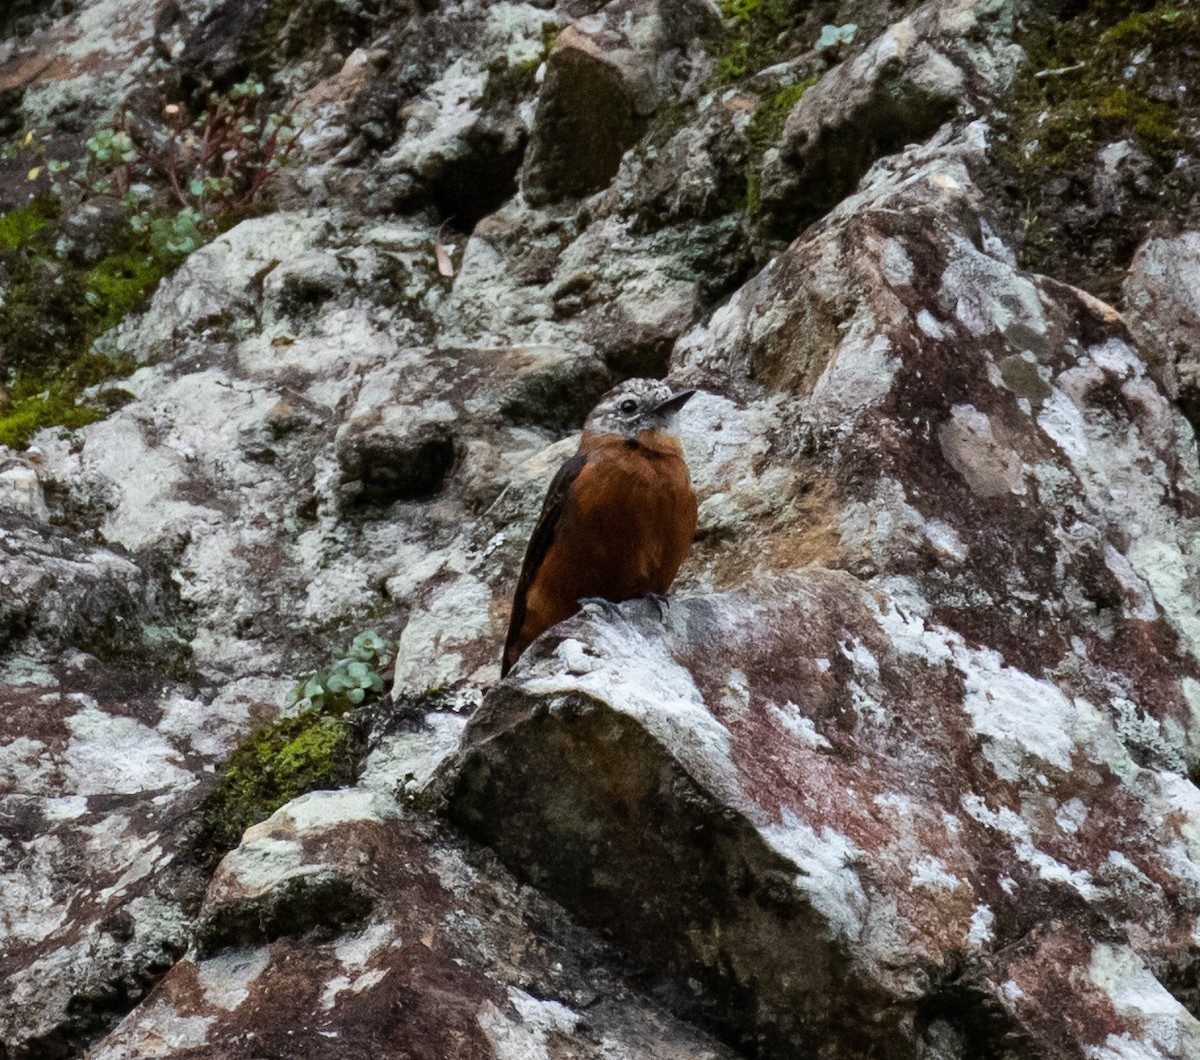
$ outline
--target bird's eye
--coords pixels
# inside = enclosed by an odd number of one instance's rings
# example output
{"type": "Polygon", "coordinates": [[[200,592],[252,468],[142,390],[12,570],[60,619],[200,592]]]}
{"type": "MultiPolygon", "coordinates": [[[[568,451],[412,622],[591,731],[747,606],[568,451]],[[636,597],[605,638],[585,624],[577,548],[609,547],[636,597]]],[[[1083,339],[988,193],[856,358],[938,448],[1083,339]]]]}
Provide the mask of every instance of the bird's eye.
{"type": "Polygon", "coordinates": [[[637,402],[631,399],[626,399],[619,405],[619,409],[622,414],[629,415],[636,411],[637,407],[637,402]]]}

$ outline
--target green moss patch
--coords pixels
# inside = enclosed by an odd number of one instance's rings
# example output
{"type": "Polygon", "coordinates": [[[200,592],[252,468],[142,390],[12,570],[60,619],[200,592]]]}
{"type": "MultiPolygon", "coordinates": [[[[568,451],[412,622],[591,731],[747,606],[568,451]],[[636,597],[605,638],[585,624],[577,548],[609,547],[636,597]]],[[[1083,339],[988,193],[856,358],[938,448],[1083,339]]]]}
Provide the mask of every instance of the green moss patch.
{"type": "Polygon", "coordinates": [[[732,32],[716,56],[716,75],[719,82],[726,85],[734,84],[755,73],[784,59],[803,11],[802,6],[785,0],[721,0],[720,8],[725,19],[732,24],[732,32]]]}
{"type": "Polygon", "coordinates": [[[0,444],[22,448],[36,431],[53,425],[74,429],[99,420],[125,401],[125,391],[111,391],[93,399],[84,395],[88,388],[129,374],[136,367],[131,360],[108,357],[91,350],[96,338],[119,322],[150,295],[168,269],[151,251],[147,236],[128,231],[113,252],[87,268],[55,254],[59,203],[52,199],[41,199],[0,217],[0,368],[9,403],[0,410],[0,444]]]}
{"type": "Polygon", "coordinates": [[[779,142],[787,116],[807,91],[819,80],[819,76],[813,76],[795,85],[783,88],[772,97],[761,101],[747,127],[747,139],[748,143],[747,164],[746,206],[751,215],[757,214],[760,205],[761,169],[764,153],[779,142]]]}
{"type": "Polygon", "coordinates": [[[126,390],[110,389],[93,399],[84,398],[83,391],[103,382],[128,375],[136,367],[131,361],[111,358],[101,354],[84,353],[47,384],[35,376],[19,375],[8,388],[9,406],[0,413],[0,444],[15,448],[24,448],[35,432],[46,427],[57,426],[74,429],[100,420],[132,398],[126,390]]]}
{"type": "Polygon", "coordinates": [[[35,239],[58,214],[57,204],[53,199],[39,198],[24,207],[13,210],[0,216],[0,249],[14,251],[34,245],[35,239]]]}
{"type": "Polygon", "coordinates": [[[395,656],[396,643],[369,630],[358,635],[344,656],[323,668],[305,673],[289,695],[287,705],[303,707],[298,715],[282,718],[257,730],[241,743],[224,766],[218,784],[200,805],[196,847],[205,859],[215,861],[238,844],[245,828],[265,819],[289,801],[309,791],[340,788],[353,784],[366,749],[365,716],[356,709],[377,700],[386,690],[382,674],[395,656]]]}
{"type": "Polygon", "coordinates": [[[1025,215],[1024,265],[1062,278],[1108,298],[1116,298],[1121,276],[1149,221],[1177,214],[1173,206],[1185,206],[1195,190],[1176,164],[1200,126],[1200,110],[1191,92],[1178,93],[1178,85],[1192,83],[1200,46],[1200,11],[1189,5],[1111,1],[1088,5],[1074,18],[1059,21],[1047,15],[1038,20],[1022,42],[1031,58],[1009,98],[997,160],[1016,185],[1025,215]],[[1126,140],[1151,161],[1140,203],[1136,192],[1108,222],[1099,216],[1101,203],[1081,222],[1081,210],[1063,208],[1088,201],[1101,149],[1126,140]]]}
{"type": "Polygon", "coordinates": [[[236,749],[224,767],[218,785],[201,803],[197,848],[213,861],[218,860],[225,852],[237,846],[246,828],[268,817],[287,802],[309,791],[346,787],[354,782],[365,745],[360,729],[346,712],[333,714],[313,707],[294,717],[283,718],[256,731],[236,749]]]}

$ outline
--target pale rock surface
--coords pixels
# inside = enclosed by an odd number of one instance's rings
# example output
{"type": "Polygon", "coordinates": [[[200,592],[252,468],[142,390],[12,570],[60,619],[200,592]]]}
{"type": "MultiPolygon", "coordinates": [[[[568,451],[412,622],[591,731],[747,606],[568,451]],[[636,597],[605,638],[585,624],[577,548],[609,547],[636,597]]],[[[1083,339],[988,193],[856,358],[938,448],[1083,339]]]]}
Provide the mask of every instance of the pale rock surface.
{"type": "Polygon", "coordinates": [[[1189,420],[1195,425],[1200,414],[1200,356],[1196,344],[1196,334],[1200,327],[1200,231],[1187,231],[1175,236],[1154,236],[1140,246],[1126,277],[1122,290],[1129,326],[1138,339],[1152,371],[1170,395],[1178,399],[1189,420]]]}
{"type": "MultiPolygon", "coordinates": [[[[963,1034],[982,1019],[997,1021],[1034,1056],[1127,1035],[1186,1056],[1200,1039],[1200,1025],[1154,976],[1171,976],[1170,950],[1191,936],[1200,872],[1176,846],[1167,817],[1190,821],[1200,806],[1182,776],[1161,764],[1139,766],[1144,753],[1098,694],[1073,681],[1071,700],[1053,681],[1031,677],[934,620],[924,619],[844,574],[814,570],[760,581],[753,590],[674,601],[663,618],[652,604],[624,604],[615,620],[589,614],[571,620],[530,649],[517,680],[492,695],[469,725],[462,754],[446,778],[450,817],[584,919],[610,932],[648,966],[669,975],[683,970],[726,998],[753,989],[757,1007],[708,1012],[741,1042],[769,1041],[774,1055],[802,1055],[821,1041],[824,1055],[854,1057],[903,1038],[920,1056],[923,1007],[941,1012],[963,1034]],[[631,910],[622,899],[643,872],[661,881],[653,902],[631,910]],[[1128,945],[1090,944],[1099,922],[1128,945]],[[957,774],[946,770],[946,756],[962,753],[977,763],[957,774]]],[[[1189,716],[1173,730],[1176,753],[1194,757],[1200,733],[1189,716]]]]}
{"type": "MultiPolygon", "coordinates": [[[[721,52],[740,29],[715,6],[672,2],[320,5],[306,0],[288,11],[276,49],[256,54],[257,3],[124,4],[49,10],[32,36],[0,44],[0,113],[14,128],[45,121],[76,146],[157,70],[194,93],[206,77],[243,77],[253,55],[305,120],[297,163],[277,177],[277,212],[244,220],[195,253],[97,347],[133,357],[132,400],[91,426],[41,432],[26,455],[0,459],[0,1052],[7,1056],[1190,1057],[1196,1055],[1200,656],[1196,440],[1173,398],[1187,405],[1188,351],[1200,347],[1188,283],[1195,233],[1151,235],[1125,287],[1126,324],[1111,306],[1059,280],[1021,270],[989,115],[1018,71],[1022,27],[1039,15],[1007,2],[881,1],[813,14],[791,51],[733,87],[713,80],[721,52]],[[532,647],[509,681],[497,686],[499,647],[528,534],[595,397],[631,373],[700,387],[680,425],[701,508],[697,540],[667,606],[596,610],[569,621],[532,647]],[[256,726],[279,717],[296,674],[324,663],[365,627],[400,641],[392,698],[368,706],[366,753],[356,786],[307,794],[248,831],[213,874],[189,835],[214,772],[256,726]],[[839,67],[813,52],[821,18],[860,26],[839,67]],[[764,141],[765,115],[779,90],[823,74],[764,141]]],[[[1117,195],[1136,154],[1110,150],[1087,187],[1117,195]]],[[[0,193],[42,189],[0,163],[0,193]]]]}

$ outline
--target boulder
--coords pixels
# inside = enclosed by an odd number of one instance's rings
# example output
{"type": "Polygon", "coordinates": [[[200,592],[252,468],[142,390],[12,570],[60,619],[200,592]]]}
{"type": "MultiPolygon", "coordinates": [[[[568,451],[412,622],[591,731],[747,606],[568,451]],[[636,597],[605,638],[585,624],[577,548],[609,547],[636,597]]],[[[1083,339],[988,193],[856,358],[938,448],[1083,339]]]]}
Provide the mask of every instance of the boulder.
{"type": "Polygon", "coordinates": [[[522,183],[525,198],[533,206],[584,195],[605,187],[616,174],[622,155],[635,142],[647,117],[667,98],[686,44],[716,26],[716,8],[706,0],[656,0],[650,4],[626,0],[612,0],[598,13],[574,21],[558,35],[547,59],[545,80],[540,93],[522,183]]]}
{"type": "Polygon", "coordinates": [[[1155,236],[1143,243],[1134,258],[1123,284],[1123,296],[1129,328],[1139,339],[1153,373],[1170,395],[1175,398],[1194,428],[1200,427],[1200,349],[1197,345],[1197,336],[1200,332],[1200,231],[1187,231],[1174,236],[1155,236]]]}
{"type": "Polygon", "coordinates": [[[1012,79],[1023,52],[1012,41],[1014,15],[1011,0],[990,0],[985,5],[956,0],[934,0],[893,25],[855,57],[833,68],[804,93],[788,114],[778,148],[767,153],[761,175],[763,206],[774,234],[787,239],[842,200],[876,159],[928,138],[950,117],[971,118],[985,112],[1012,79]]]}
{"type": "Polygon", "coordinates": [[[1120,706],[1058,679],[1033,675],[845,574],[812,569],[735,592],[657,604],[637,602],[571,619],[538,641],[470,721],[460,753],[443,775],[447,815],[463,831],[493,847],[512,870],[622,945],[681,1013],[758,1056],[920,1056],[948,1041],[963,1055],[1105,1055],[1134,1040],[1153,1055],[1187,1056],[1200,1046],[1192,989],[1176,975],[1175,956],[1190,949],[1200,876],[1176,851],[1169,819],[1196,821],[1200,800],[1179,769],[1196,755],[1195,679],[1185,676],[1171,703],[1120,706]]]}
{"type": "Polygon", "coordinates": [[[174,965],[150,998],[88,1054],[98,1060],[185,1050],[193,1057],[225,1057],[252,1039],[255,1049],[294,1057],[371,1056],[384,1052],[427,1058],[530,1057],[561,1051],[574,1057],[614,1060],[734,1060],[731,1050],[668,1014],[658,1003],[625,988],[605,969],[606,947],[545,899],[521,886],[497,864],[444,839],[380,795],[346,791],[312,793],[248,832],[242,847],[228,856],[211,884],[202,915],[211,952],[194,952],[174,965]]]}

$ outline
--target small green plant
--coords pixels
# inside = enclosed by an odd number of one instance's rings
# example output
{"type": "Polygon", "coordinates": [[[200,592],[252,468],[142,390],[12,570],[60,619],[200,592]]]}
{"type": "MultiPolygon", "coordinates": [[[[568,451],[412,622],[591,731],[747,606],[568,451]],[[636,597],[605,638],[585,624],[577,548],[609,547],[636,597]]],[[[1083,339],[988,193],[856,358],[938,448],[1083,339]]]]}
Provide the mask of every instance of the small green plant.
{"type": "Polygon", "coordinates": [[[298,712],[261,727],[241,743],[223,767],[218,784],[200,804],[196,847],[206,859],[214,861],[236,845],[245,829],[271,815],[279,807],[308,791],[343,787],[353,783],[366,745],[361,717],[352,708],[370,702],[385,689],[381,671],[395,654],[396,643],[369,630],[358,635],[344,657],[321,669],[304,674],[287,697],[287,708],[300,708],[298,712]]]}
{"type": "MultiPolygon", "coordinates": [[[[86,141],[84,157],[74,162],[48,157],[48,138],[29,131],[0,150],[1,158],[24,162],[30,181],[49,179],[51,193],[0,216],[0,380],[10,399],[0,414],[0,443],[25,446],[34,431],[57,424],[71,429],[101,419],[113,407],[88,400],[76,384],[97,374],[93,342],[151,294],[163,276],[262,198],[270,174],[285,164],[297,141],[290,108],[271,111],[264,105],[265,87],[249,79],[223,94],[209,92],[203,110],[193,120],[179,104],[164,104],[160,122],[134,124],[131,119],[95,131],[86,141]],[[106,254],[91,266],[79,265],[62,241],[59,219],[100,198],[121,203],[129,224],[106,238],[106,254]]],[[[107,375],[133,368],[127,361],[106,360],[107,375]]]]}
{"type": "Polygon", "coordinates": [[[288,695],[286,706],[291,707],[298,705],[323,710],[344,710],[376,697],[384,689],[384,680],[380,672],[395,655],[395,642],[379,636],[372,631],[364,631],[354,639],[346,656],[324,668],[306,673],[288,695]]]}
{"type": "Polygon", "coordinates": [[[292,119],[293,107],[268,111],[264,106],[265,86],[254,78],[234,85],[226,94],[209,91],[199,115],[192,120],[181,104],[163,104],[161,121],[137,125],[137,136],[122,128],[101,128],[87,142],[87,155],[75,166],[57,160],[49,163],[57,196],[64,201],[93,194],[113,194],[130,211],[131,225],[137,233],[151,231],[156,250],[162,249],[168,258],[180,259],[214,235],[223,219],[248,208],[262,193],[269,176],[287,162],[295,147],[299,130],[292,119]]]}

